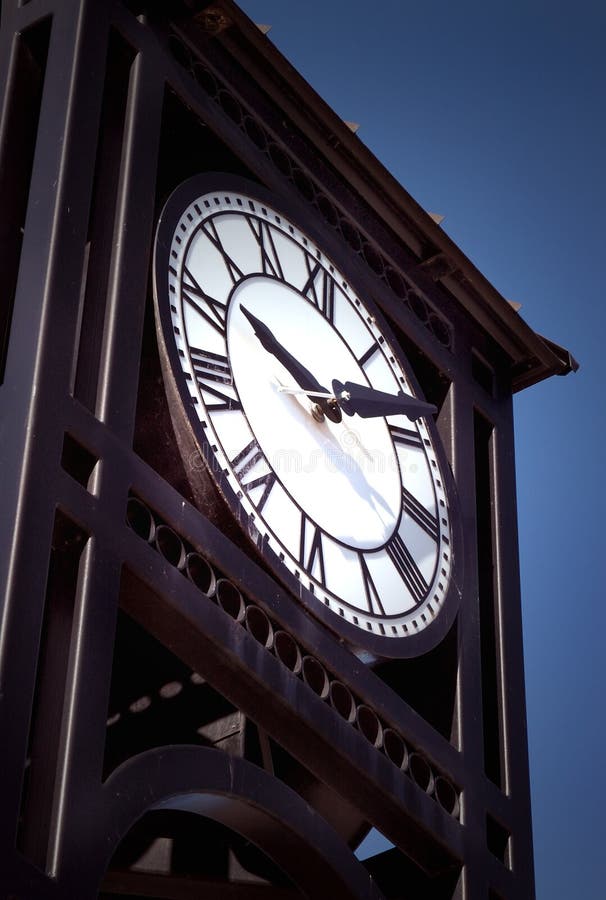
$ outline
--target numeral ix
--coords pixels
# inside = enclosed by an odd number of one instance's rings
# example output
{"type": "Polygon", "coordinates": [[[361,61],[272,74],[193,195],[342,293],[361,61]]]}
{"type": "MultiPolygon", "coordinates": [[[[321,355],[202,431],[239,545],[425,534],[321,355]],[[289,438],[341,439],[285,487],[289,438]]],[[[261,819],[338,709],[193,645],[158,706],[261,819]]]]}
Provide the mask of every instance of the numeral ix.
{"type": "Polygon", "coordinates": [[[229,386],[233,384],[231,371],[227,357],[216,353],[189,346],[189,352],[197,383],[201,390],[215,398],[217,402],[206,402],[207,409],[211,411],[232,410],[240,409],[241,405],[238,399],[232,396],[216,384],[229,386]]]}

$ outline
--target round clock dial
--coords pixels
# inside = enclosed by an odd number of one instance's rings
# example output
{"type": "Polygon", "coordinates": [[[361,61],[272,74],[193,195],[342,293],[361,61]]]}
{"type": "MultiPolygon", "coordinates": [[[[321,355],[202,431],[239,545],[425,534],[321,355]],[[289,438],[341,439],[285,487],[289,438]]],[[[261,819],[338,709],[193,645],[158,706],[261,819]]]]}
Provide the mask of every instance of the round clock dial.
{"type": "Polygon", "coordinates": [[[452,571],[452,526],[442,464],[436,449],[436,436],[427,405],[416,399],[412,379],[402,355],[369,302],[359,294],[321,247],[254,184],[225,177],[222,186],[210,189],[208,175],[182,184],[169,200],[159,223],[155,263],[156,304],[169,368],[206,465],[237,518],[279,577],[320,617],[355,643],[363,637],[403,638],[423,632],[438,618],[449,594],[452,571]]]}

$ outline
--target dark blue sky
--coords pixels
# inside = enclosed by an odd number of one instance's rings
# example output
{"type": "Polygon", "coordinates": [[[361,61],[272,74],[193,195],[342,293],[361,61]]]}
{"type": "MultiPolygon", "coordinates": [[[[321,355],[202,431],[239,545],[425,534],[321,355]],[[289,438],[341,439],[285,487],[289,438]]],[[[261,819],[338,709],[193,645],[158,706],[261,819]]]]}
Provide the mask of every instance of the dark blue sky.
{"type": "Polygon", "coordinates": [[[602,0],[580,0],[566,4],[545,0],[510,0],[506,2],[431,0],[416,4],[393,0],[309,0],[302,4],[273,0],[240,0],[240,6],[255,22],[271,24],[270,39],[341,117],[360,123],[359,137],[425,209],[445,215],[443,228],[505,297],[522,303],[521,314],[534,329],[569,348],[581,364],[580,373],[538,384],[516,398],[517,468],[527,693],[538,900],[591,900],[603,897],[603,800],[606,794],[604,687],[605,591],[600,559],[605,554],[602,522],[606,508],[601,446],[606,438],[602,346],[606,337],[606,306],[600,273],[606,252],[606,177],[606,6],[602,0]]]}

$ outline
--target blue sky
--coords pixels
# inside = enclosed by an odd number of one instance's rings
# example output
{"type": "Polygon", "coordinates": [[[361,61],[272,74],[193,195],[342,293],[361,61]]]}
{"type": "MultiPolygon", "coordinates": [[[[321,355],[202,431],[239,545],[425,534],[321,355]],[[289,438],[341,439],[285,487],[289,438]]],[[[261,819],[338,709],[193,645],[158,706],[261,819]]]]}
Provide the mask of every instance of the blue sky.
{"type": "Polygon", "coordinates": [[[521,314],[534,329],[569,348],[582,365],[578,374],[549,380],[516,397],[517,468],[527,696],[538,900],[591,900],[604,897],[602,800],[606,794],[604,687],[605,589],[600,563],[604,553],[601,523],[606,505],[601,446],[606,437],[601,346],[606,336],[604,289],[598,276],[606,250],[606,174],[606,5],[600,0],[580,0],[566,4],[545,0],[460,0],[429,0],[415,4],[392,0],[371,4],[357,0],[312,0],[299,4],[275,0],[240,0],[240,6],[256,22],[271,25],[270,39],[341,117],[360,123],[359,137],[424,208],[445,215],[443,228],[506,298],[522,303],[521,314]]]}

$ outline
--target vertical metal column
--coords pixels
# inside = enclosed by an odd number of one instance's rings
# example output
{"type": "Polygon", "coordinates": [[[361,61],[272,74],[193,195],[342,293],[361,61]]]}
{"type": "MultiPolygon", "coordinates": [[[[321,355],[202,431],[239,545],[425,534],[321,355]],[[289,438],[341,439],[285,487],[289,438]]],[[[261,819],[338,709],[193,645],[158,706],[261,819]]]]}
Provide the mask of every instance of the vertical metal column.
{"type": "MultiPolygon", "coordinates": [[[[11,477],[3,492],[3,514],[0,520],[0,538],[5,549],[0,566],[0,600],[2,612],[0,640],[0,676],[3,700],[0,726],[3,736],[3,765],[0,771],[0,792],[3,798],[1,824],[3,842],[15,843],[20,807],[40,643],[55,510],[62,477],[61,459],[83,260],[101,95],[99,74],[103,69],[106,47],[103,36],[108,18],[99,5],[85,0],[67,0],[57,4],[34,2],[13,12],[3,23],[4,47],[16,39],[6,29],[19,29],[46,16],[51,18],[50,39],[4,379],[0,392],[0,417],[8,426],[2,429],[1,466],[11,477]]],[[[46,865],[45,828],[41,832],[23,837],[29,853],[43,869],[46,865]]],[[[62,698],[57,697],[50,727],[55,731],[61,727],[62,698]]],[[[42,790],[51,804],[55,774],[52,767],[43,775],[48,784],[42,790]]]]}
{"type": "Polygon", "coordinates": [[[116,440],[132,447],[138,384],[138,373],[147,284],[147,267],[154,220],[155,177],[164,85],[153,69],[153,62],[140,52],[134,62],[129,89],[117,209],[114,231],[120,238],[112,257],[97,406],[99,418],[112,437],[101,457],[95,491],[99,499],[92,521],[99,524],[92,537],[93,548],[79,603],[78,639],[74,643],[73,669],[70,675],[72,689],[68,714],[71,725],[65,759],[65,801],[62,807],[64,842],[56,851],[56,862],[61,864],[64,877],[77,883],[81,836],[73,826],[82,810],[101,784],[114,635],[122,562],[115,539],[104,522],[124,522],[129,485],[127,472],[122,473],[110,449],[116,440]],[[80,762],[69,767],[69,760],[80,762]]]}

